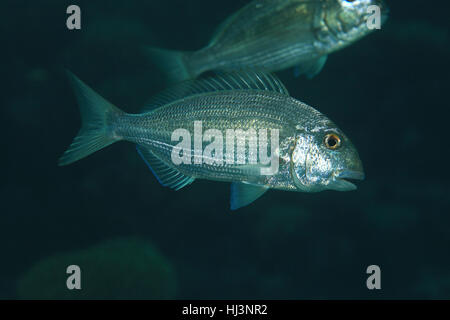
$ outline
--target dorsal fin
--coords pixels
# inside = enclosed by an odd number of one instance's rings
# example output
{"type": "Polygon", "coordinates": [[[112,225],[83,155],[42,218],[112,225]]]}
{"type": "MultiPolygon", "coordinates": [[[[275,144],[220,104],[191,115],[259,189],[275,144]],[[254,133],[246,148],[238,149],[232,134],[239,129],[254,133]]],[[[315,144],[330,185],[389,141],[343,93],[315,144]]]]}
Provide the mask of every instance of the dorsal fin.
{"type": "Polygon", "coordinates": [[[274,75],[267,73],[252,71],[242,71],[238,72],[216,72],[215,75],[199,79],[186,81],[172,87],[164,91],[153,98],[146,104],[142,111],[147,112],[172,102],[194,95],[211,92],[235,90],[259,90],[272,91],[287,95],[289,95],[288,91],[279,79],[274,75]]]}
{"type": "Polygon", "coordinates": [[[161,160],[156,157],[148,148],[141,146],[137,146],[137,150],[139,154],[150,169],[157,179],[163,186],[171,188],[177,191],[190,184],[196,179],[194,178],[183,175],[181,172],[169,166],[161,160]]]}

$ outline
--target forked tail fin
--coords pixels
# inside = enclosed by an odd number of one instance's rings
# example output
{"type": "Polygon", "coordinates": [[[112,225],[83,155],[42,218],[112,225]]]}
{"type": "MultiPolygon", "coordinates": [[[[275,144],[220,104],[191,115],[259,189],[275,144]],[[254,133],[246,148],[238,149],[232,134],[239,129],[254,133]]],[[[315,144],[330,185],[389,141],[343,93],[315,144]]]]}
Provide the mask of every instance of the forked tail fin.
{"type": "Polygon", "coordinates": [[[59,160],[58,164],[62,166],[70,164],[83,158],[111,144],[120,140],[120,137],[115,136],[111,126],[118,117],[125,113],[113,105],[96,93],[68,70],[68,75],[75,91],[82,119],[82,127],[70,146],[59,160]]]}

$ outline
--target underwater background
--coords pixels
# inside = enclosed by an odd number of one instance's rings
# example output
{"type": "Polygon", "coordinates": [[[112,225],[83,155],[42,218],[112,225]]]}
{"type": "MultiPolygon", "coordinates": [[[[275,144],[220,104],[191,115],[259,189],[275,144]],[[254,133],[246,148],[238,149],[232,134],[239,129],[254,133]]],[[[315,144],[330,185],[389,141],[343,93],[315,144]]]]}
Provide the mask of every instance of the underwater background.
{"type": "Polygon", "coordinates": [[[127,1],[3,0],[0,23],[2,64],[1,105],[2,133],[0,211],[0,298],[87,299],[111,298],[140,299],[399,299],[450,299],[450,195],[449,22],[450,4],[446,1],[387,1],[390,11],[389,19],[382,29],[331,55],[323,71],[311,80],[295,77],[291,69],[277,73],[292,96],[315,107],[330,118],[352,139],[364,164],[366,180],[358,183],[358,191],[341,193],[330,191],[313,194],[271,191],[251,205],[235,212],[229,211],[229,184],[201,180],[178,192],[162,187],[137,154],[133,144],[119,143],[67,167],[57,167],[57,161],[79,129],[80,117],[75,97],[63,70],[67,68],[114,104],[128,112],[137,112],[150,97],[165,88],[162,73],[142,55],[141,46],[148,45],[183,50],[197,50],[207,43],[216,27],[227,17],[248,2],[243,0],[165,0],[127,1]],[[66,266],[79,264],[82,271],[82,291],[68,291],[65,286],[66,266]],[[66,8],[71,4],[79,4],[82,14],[82,30],[69,31],[66,27],[66,8]],[[366,268],[374,264],[381,267],[381,290],[368,290],[366,268]]]}

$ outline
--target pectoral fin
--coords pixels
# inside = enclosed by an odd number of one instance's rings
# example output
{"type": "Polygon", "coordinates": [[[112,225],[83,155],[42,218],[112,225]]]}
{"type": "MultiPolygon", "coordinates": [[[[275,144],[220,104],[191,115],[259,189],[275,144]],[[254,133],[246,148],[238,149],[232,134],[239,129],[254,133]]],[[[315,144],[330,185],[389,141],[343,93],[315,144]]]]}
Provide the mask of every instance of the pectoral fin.
{"type": "Polygon", "coordinates": [[[299,77],[300,75],[305,74],[308,79],[310,79],[317,75],[323,68],[327,60],[327,55],[323,56],[318,59],[307,61],[298,66],[294,68],[294,75],[295,77],[299,77]]]}
{"type": "Polygon", "coordinates": [[[250,204],[263,195],[269,188],[265,186],[254,185],[241,182],[235,182],[231,184],[231,196],[230,200],[231,210],[236,210],[242,207],[246,206],[250,204]]]}

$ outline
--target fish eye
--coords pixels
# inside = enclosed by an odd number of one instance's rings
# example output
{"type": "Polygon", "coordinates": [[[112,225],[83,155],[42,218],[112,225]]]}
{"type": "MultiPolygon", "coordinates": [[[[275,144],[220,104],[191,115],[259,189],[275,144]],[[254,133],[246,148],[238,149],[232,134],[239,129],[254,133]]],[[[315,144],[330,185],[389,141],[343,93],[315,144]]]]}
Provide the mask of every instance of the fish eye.
{"type": "Polygon", "coordinates": [[[335,150],[341,146],[341,140],[339,136],[335,134],[331,133],[332,134],[327,134],[324,139],[324,143],[327,148],[333,150],[335,150]]]}

